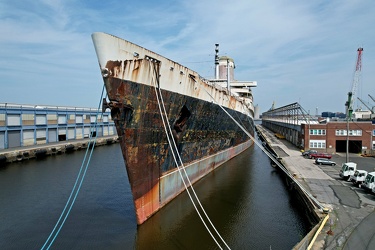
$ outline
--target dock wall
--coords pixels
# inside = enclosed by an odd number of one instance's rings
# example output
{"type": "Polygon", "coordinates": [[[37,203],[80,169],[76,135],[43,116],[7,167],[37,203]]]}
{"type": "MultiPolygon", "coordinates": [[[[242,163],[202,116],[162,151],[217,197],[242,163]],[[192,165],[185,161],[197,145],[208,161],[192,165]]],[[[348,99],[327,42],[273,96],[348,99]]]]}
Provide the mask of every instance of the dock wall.
{"type": "MultiPolygon", "coordinates": [[[[300,187],[300,186],[295,184],[295,180],[289,176],[293,176],[293,173],[287,174],[283,171],[279,169],[284,179],[285,184],[291,193],[294,200],[303,210],[305,216],[307,220],[308,220],[312,227],[308,234],[304,236],[304,237],[299,243],[295,245],[293,249],[298,250],[306,249],[310,249],[309,246],[312,242],[316,234],[319,233],[319,229],[323,223],[323,218],[327,215],[320,212],[313,200],[310,199],[300,187]]],[[[288,167],[285,163],[282,158],[282,154],[275,148],[273,148],[271,141],[270,143],[271,138],[268,138],[266,134],[262,133],[262,131],[257,126],[256,130],[259,138],[262,142],[262,144],[267,151],[271,153],[280,164],[288,171],[288,167]]],[[[277,167],[277,165],[270,158],[272,166],[277,167]]]]}
{"type": "Polygon", "coordinates": [[[97,138],[94,140],[94,138],[90,139],[85,139],[54,143],[46,144],[35,146],[22,147],[5,150],[0,151],[0,166],[8,164],[13,162],[17,162],[26,160],[42,158],[53,155],[58,155],[72,152],[94,146],[94,142],[95,140],[95,147],[105,145],[116,143],[118,142],[118,135],[114,136],[109,136],[97,138]]]}

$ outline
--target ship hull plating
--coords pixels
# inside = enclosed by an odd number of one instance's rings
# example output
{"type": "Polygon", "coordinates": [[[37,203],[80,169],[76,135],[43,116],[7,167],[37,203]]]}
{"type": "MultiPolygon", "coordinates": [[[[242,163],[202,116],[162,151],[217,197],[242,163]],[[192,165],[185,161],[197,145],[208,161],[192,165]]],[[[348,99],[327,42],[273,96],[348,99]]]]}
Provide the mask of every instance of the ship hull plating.
{"type": "Polygon", "coordinates": [[[192,183],[197,181],[218,166],[237,155],[253,144],[249,136],[226,114],[228,113],[253,135],[254,127],[252,118],[253,112],[252,103],[229,92],[218,84],[201,78],[197,73],[177,63],[139,46],[122,39],[103,33],[93,33],[93,40],[109,101],[104,101],[104,109],[110,108],[112,118],[115,122],[133,196],[138,224],[141,224],[171,200],[184,191],[184,184],[180,177],[177,166],[183,165],[192,183]],[[171,131],[167,131],[170,125],[171,131]],[[177,142],[175,147],[173,141],[177,142]]]}
{"type": "MultiPolygon", "coordinates": [[[[165,131],[160,112],[159,105],[154,87],[113,78],[106,78],[106,84],[109,100],[115,100],[111,113],[116,125],[133,195],[137,217],[137,223],[141,224],[149,217],[185,189],[177,169],[165,131]],[[125,98],[120,99],[119,94],[125,98]]],[[[215,104],[179,94],[161,90],[165,108],[168,113],[169,123],[172,128],[185,112],[186,120],[184,127],[177,141],[177,147],[191,182],[195,182],[220,165],[240,153],[253,144],[249,137],[231,120],[219,106],[215,104]]],[[[253,127],[252,120],[244,114],[228,109],[229,113],[236,118],[240,117],[242,124],[252,132],[253,127]]]]}

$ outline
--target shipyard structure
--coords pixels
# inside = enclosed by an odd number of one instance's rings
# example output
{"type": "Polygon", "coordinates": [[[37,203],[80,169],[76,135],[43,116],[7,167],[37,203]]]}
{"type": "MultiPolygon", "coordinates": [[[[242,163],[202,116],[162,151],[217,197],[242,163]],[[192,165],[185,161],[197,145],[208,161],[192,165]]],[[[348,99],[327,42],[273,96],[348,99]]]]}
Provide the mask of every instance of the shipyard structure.
{"type": "Polygon", "coordinates": [[[46,145],[61,142],[71,142],[82,139],[93,137],[102,137],[116,135],[116,130],[109,111],[102,113],[96,109],[86,108],[30,105],[10,104],[4,103],[0,105],[0,151],[22,148],[40,145],[46,145]]]}
{"type": "Polygon", "coordinates": [[[304,150],[312,149],[321,152],[332,153],[345,152],[361,154],[365,156],[375,156],[375,117],[362,118],[358,118],[358,113],[354,112],[353,119],[332,119],[313,116],[309,115],[298,103],[293,103],[282,107],[273,108],[262,114],[262,125],[275,133],[275,136],[285,139],[304,150]]]}

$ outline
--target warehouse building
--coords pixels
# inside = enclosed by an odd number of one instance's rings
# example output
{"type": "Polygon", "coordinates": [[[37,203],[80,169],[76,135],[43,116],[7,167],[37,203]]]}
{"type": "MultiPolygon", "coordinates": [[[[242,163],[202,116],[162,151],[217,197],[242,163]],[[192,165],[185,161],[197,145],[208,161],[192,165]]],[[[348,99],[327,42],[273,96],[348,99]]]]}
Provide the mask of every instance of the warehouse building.
{"type": "Polygon", "coordinates": [[[364,112],[359,112],[353,113],[355,119],[349,121],[336,119],[312,117],[301,107],[299,103],[294,103],[278,108],[274,108],[262,114],[262,125],[275,133],[276,136],[284,138],[296,146],[304,150],[313,149],[320,152],[335,153],[342,152],[357,153],[370,156],[375,156],[375,120],[373,116],[367,112],[364,117],[364,112]]]}
{"type": "Polygon", "coordinates": [[[28,146],[45,144],[64,141],[70,141],[92,137],[96,136],[99,137],[116,135],[116,131],[114,123],[109,112],[102,113],[96,109],[87,108],[69,107],[44,106],[34,105],[6,104],[0,104],[0,150],[5,149],[28,146]]]}
{"type": "Polygon", "coordinates": [[[326,122],[322,122],[318,124],[301,124],[301,143],[304,149],[317,149],[315,150],[331,153],[342,152],[346,152],[347,142],[348,144],[348,152],[355,153],[370,154],[372,155],[375,148],[375,124],[371,121],[352,121],[348,122],[342,121],[328,121],[326,122]]]}

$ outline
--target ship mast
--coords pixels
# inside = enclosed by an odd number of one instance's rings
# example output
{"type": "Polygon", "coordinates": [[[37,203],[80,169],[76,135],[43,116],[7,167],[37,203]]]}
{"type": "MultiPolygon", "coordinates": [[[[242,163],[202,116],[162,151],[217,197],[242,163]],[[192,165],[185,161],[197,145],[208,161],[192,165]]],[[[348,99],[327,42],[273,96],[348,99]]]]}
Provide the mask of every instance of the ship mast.
{"type": "Polygon", "coordinates": [[[227,58],[227,88],[230,93],[230,71],[229,58],[227,58]]]}
{"type": "Polygon", "coordinates": [[[219,44],[215,44],[216,48],[215,46],[215,79],[218,80],[219,78],[219,54],[218,56],[219,50],[219,44]]]}

